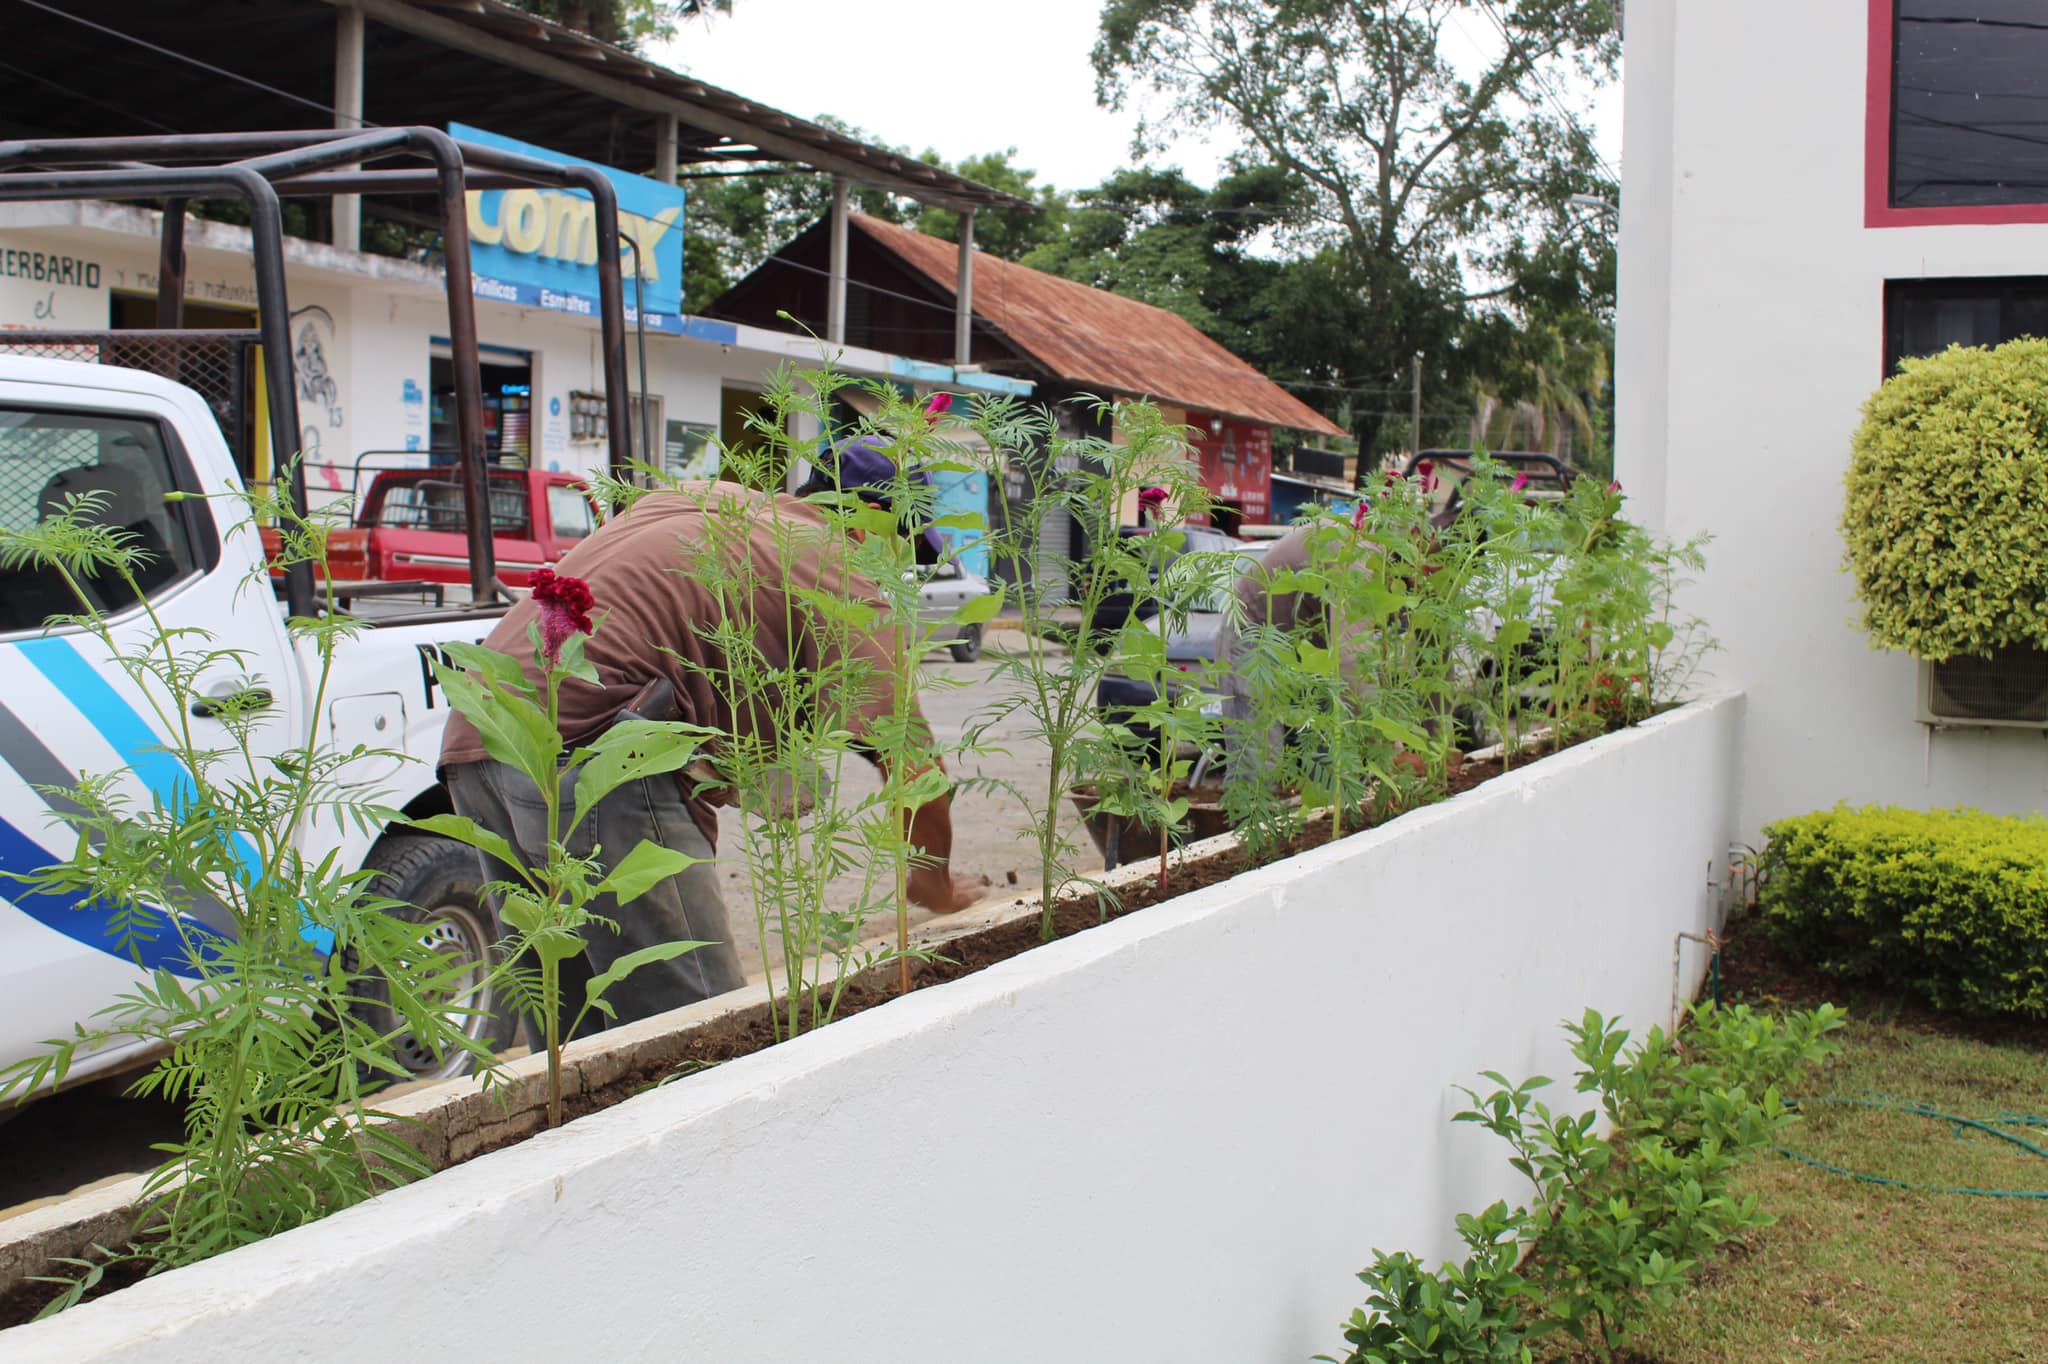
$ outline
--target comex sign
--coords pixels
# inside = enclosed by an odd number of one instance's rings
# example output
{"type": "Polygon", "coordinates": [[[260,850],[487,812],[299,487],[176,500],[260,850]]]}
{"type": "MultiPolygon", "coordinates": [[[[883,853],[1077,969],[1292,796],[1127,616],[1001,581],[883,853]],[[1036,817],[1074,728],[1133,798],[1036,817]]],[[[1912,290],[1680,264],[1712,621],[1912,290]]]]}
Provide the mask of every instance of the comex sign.
{"type": "MultiPolygon", "coordinates": [[[[467,198],[475,293],[488,298],[588,316],[598,312],[597,234],[594,204],[585,193],[552,188],[524,188],[512,190],[470,191],[467,198]]],[[[638,246],[639,285],[647,329],[680,333],[684,191],[677,187],[453,122],[448,131],[456,139],[556,163],[590,166],[612,182],[618,199],[620,234],[638,246]]],[[[621,241],[627,320],[634,318],[636,252],[621,241]]]]}

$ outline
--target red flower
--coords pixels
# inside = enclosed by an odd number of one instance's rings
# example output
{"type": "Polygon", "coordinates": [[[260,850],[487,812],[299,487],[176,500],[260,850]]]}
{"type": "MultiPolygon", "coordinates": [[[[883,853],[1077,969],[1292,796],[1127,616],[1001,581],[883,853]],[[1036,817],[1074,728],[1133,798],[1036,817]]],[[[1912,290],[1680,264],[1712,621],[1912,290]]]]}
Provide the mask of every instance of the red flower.
{"type": "Polygon", "coordinates": [[[1363,498],[1359,498],[1355,506],[1351,519],[1352,530],[1362,531],[1365,527],[1367,517],[1370,511],[1370,504],[1363,498]]]}
{"type": "Polygon", "coordinates": [[[593,629],[590,613],[594,605],[594,597],[586,580],[557,574],[551,569],[541,568],[530,579],[531,595],[540,615],[543,656],[550,663],[558,662],[562,646],[573,633],[590,634],[593,629]]]}
{"type": "Polygon", "coordinates": [[[1622,492],[1622,484],[1617,480],[1610,482],[1607,491],[1618,494],[1622,492]]]}
{"type": "Polygon", "coordinates": [[[945,392],[937,392],[930,395],[923,412],[927,420],[935,424],[940,416],[950,410],[952,403],[952,394],[945,392]]]}
{"type": "Polygon", "coordinates": [[[1416,465],[1414,473],[1419,482],[1422,489],[1426,494],[1434,491],[1437,485],[1437,480],[1434,470],[1433,461],[1423,460],[1416,465]]]}

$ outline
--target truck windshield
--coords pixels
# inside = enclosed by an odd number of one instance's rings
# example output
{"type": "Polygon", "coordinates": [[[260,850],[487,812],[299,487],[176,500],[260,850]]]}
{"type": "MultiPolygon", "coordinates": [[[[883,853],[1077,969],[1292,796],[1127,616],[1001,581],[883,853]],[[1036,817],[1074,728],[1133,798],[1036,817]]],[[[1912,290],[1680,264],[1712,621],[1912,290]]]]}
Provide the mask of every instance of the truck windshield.
{"type": "MultiPolygon", "coordinates": [[[[379,479],[362,522],[366,528],[412,530],[466,534],[467,520],[460,481],[451,473],[447,475],[394,477],[379,479]]],[[[493,536],[514,538],[531,538],[531,519],[524,477],[492,476],[489,491],[493,536]]]]}
{"type": "MultiPolygon", "coordinates": [[[[0,407],[0,531],[22,533],[75,506],[86,521],[110,527],[141,555],[133,574],[137,588],[152,597],[199,571],[186,516],[165,500],[176,485],[161,428],[152,418],[0,407]]],[[[110,615],[137,603],[136,591],[117,572],[84,574],[68,582],[63,572],[27,561],[0,564],[0,632],[37,631],[50,616],[80,612],[80,593],[96,610],[110,615]]]]}

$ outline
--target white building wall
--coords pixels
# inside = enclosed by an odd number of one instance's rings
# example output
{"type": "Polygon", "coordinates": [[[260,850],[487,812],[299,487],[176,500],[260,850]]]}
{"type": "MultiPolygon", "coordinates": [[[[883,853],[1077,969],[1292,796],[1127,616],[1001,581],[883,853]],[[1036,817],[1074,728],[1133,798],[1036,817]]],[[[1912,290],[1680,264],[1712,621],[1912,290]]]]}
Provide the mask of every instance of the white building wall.
{"type": "Polygon", "coordinates": [[[1867,0],[1634,0],[1627,6],[1624,175],[1617,372],[1617,469],[1639,517],[1675,538],[1711,531],[1708,573],[1685,600],[1720,640],[1712,677],[1749,695],[1739,826],[1750,837],[1766,821],[1847,800],[2029,812],[2048,803],[2048,739],[2027,731],[1928,731],[1915,722],[1915,661],[1875,651],[1858,627],[1838,529],[1851,436],[1883,370],[1883,290],[1886,279],[2048,273],[2048,225],[1865,228],[1863,192],[1868,8],[1867,0]]]}

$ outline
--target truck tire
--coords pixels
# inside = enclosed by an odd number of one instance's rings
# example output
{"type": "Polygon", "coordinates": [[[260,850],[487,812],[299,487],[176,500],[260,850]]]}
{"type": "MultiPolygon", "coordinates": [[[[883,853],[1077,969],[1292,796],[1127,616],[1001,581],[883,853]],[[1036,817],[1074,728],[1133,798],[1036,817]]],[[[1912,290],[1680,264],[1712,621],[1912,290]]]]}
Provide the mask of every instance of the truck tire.
{"type": "Polygon", "coordinates": [[[982,643],[983,627],[979,624],[966,626],[957,640],[950,645],[950,655],[955,662],[968,663],[976,661],[980,655],[982,643]]]}
{"type": "MultiPolygon", "coordinates": [[[[381,839],[365,860],[365,868],[381,873],[367,884],[369,894],[387,896],[404,903],[398,914],[431,927],[430,940],[435,949],[474,962],[483,993],[470,1001],[479,1011],[461,1019],[466,1034],[500,1052],[519,1039],[519,1015],[502,984],[494,988],[482,980],[494,963],[498,921],[483,894],[484,877],[474,849],[453,840],[424,834],[392,833],[381,839]]],[[[398,1037],[394,1045],[395,1058],[417,1078],[450,1078],[473,1069],[471,1057],[458,1053],[440,1058],[409,1032],[398,1037]]],[[[382,984],[373,977],[362,982],[361,1016],[370,1024],[388,1033],[401,1023],[385,1002],[382,984]]]]}

